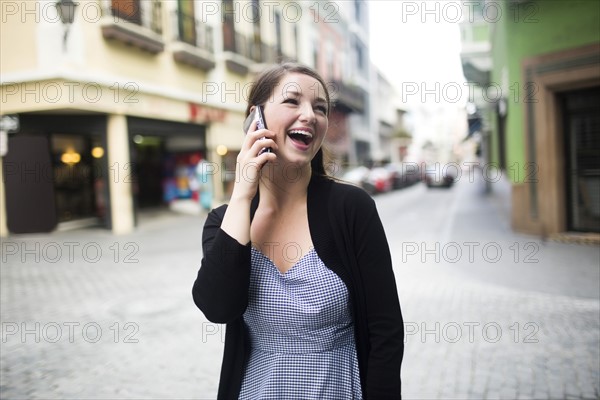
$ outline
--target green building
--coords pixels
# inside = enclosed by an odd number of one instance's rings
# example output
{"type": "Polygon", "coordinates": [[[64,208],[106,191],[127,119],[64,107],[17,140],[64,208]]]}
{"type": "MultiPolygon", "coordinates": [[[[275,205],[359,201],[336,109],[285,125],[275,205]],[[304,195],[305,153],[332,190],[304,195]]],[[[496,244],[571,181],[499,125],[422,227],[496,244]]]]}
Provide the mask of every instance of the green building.
{"type": "Polygon", "coordinates": [[[503,0],[492,2],[475,2],[470,11],[475,17],[463,23],[463,65],[466,78],[476,89],[474,102],[483,121],[481,129],[487,162],[492,163],[505,173],[512,186],[511,207],[513,230],[545,236],[582,237],[597,240],[600,232],[600,1],[596,0],[503,0]]]}

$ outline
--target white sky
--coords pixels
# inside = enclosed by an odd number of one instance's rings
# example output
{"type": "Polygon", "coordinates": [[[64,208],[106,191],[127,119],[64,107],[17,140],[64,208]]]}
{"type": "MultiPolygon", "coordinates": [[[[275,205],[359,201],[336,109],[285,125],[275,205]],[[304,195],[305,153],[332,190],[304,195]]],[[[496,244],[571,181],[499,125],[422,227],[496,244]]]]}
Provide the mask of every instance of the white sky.
{"type": "MultiPolygon", "coordinates": [[[[449,2],[437,1],[368,0],[370,20],[370,45],[371,59],[384,75],[397,89],[401,94],[403,85],[414,83],[420,88],[424,85],[425,89],[432,90],[435,86],[438,81],[442,89],[447,83],[455,83],[463,88],[464,79],[460,59],[460,34],[458,22],[449,22],[457,19],[457,7],[446,6],[449,2]]],[[[420,102],[421,94],[405,95],[409,103],[420,102]]],[[[428,101],[434,101],[434,95],[424,97],[428,101]]]]}
{"type": "Polygon", "coordinates": [[[468,89],[465,84],[460,57],[461,45],[459,23],[461,10],[459,1],[433,0],[418,1],[398,0],[367,0],[370,19],[370,49],[371,59],[390,83],[396,88],[401,104],[410,111],[406,122],[413,136],[409,157],[413,160],[421,160],[421,146],[426,141],[433,141],[440,151],[437,157],[449,157],[454,142],[463,138],[467,133],[466,112],[459,110],[468,101],[468,89]],[[408,92],[418,90],[413,95],[408,92]],[[451,90],[445,91],[446,86],[451,90]]]}

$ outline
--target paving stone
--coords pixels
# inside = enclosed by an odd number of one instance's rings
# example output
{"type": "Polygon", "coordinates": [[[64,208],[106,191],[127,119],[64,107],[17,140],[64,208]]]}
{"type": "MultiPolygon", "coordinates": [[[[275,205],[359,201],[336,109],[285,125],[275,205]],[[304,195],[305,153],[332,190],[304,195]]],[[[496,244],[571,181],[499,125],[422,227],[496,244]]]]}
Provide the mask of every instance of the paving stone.
{"type": "MultiPolygon", "coordinates": [[[[510,232],[493,198],[473,197],[474,185],[461,182],[450,191],[433,194],[416,185],[407,192],[376,197],[390,244],[407,333],[402,375],[404,399],[497,399],[598,398],[600,380],[600,290],[591,279],[597,275],[593,262],[597,248],[550,242],[543,244],[536,238],[510,232]],[[402,262],[407,239],[432,250],[450,242],[477,240],[481,243],[497,243],[507,256],[496,263],[447,262],[442,255],[421,261],[419,257],[402,262]],[[510,249],[516,242],[519,250],[532,243],[539,245],[536,264],[515,263],[510,249]],[[442,196],[457,214],[451,219],[445,211],[429,211],[428,196],[442,196]],[[407,212],[414,202],[423,204],[433,222],[407,212]],[[405,227],[411,218],[422,223],[405,227]]],[[[40,235],[14,235],[2,242],[4,252],[8,243],[28,249],[47,249],[47,253],[20,255],[4,255],[0,271],[0,320],[2,327],[0,362],[0,398],[5,399],[215,399],[223,350],[224,326],[208,322],[193,303],[190,291],[200,263],[203,218],[166,214],[151,220],[141,220],[140,227],[131,235],[115,236],[103,230],[89,229],[40,235]],[[56,263],[49,251],[57,246],[64,251],[56,263]],[[67,252],[69,243],[78,243],[72,258],[67,252]],[[90,251],[100,248],[102,255],[97,260],[90,251]],[[61,331],[58,340],[55,333],[58,326],[61,331]]]]}

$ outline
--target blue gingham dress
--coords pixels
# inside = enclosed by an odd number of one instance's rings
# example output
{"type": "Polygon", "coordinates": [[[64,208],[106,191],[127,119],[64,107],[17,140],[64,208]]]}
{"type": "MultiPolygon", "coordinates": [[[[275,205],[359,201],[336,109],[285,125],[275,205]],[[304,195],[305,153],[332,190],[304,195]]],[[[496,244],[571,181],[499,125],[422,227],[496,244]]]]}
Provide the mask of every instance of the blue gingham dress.
{"type": "Polygon", "coordinates": [[[251,248],[251,270],[248,307],[243,317],[249,332],[251,348],[240,392],[240,399],[320,399],[345,400],[362,398],[352,318],[347,288],[341,279],[323,263],[313,248],[283,275],[271,260],[258,250],[251,248]]]}

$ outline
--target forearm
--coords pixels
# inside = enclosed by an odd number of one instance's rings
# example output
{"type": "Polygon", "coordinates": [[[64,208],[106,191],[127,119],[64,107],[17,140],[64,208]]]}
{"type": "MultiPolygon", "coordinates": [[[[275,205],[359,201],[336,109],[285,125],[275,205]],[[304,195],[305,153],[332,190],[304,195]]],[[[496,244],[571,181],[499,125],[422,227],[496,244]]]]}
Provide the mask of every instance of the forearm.
{"type": "Polygon", "coordinates": [[[251,200],[243,197],[238,197],[234,194],[229,203],[221,225],[221,229],[244,246],[250,242],[250,210],[251,200]]]}

